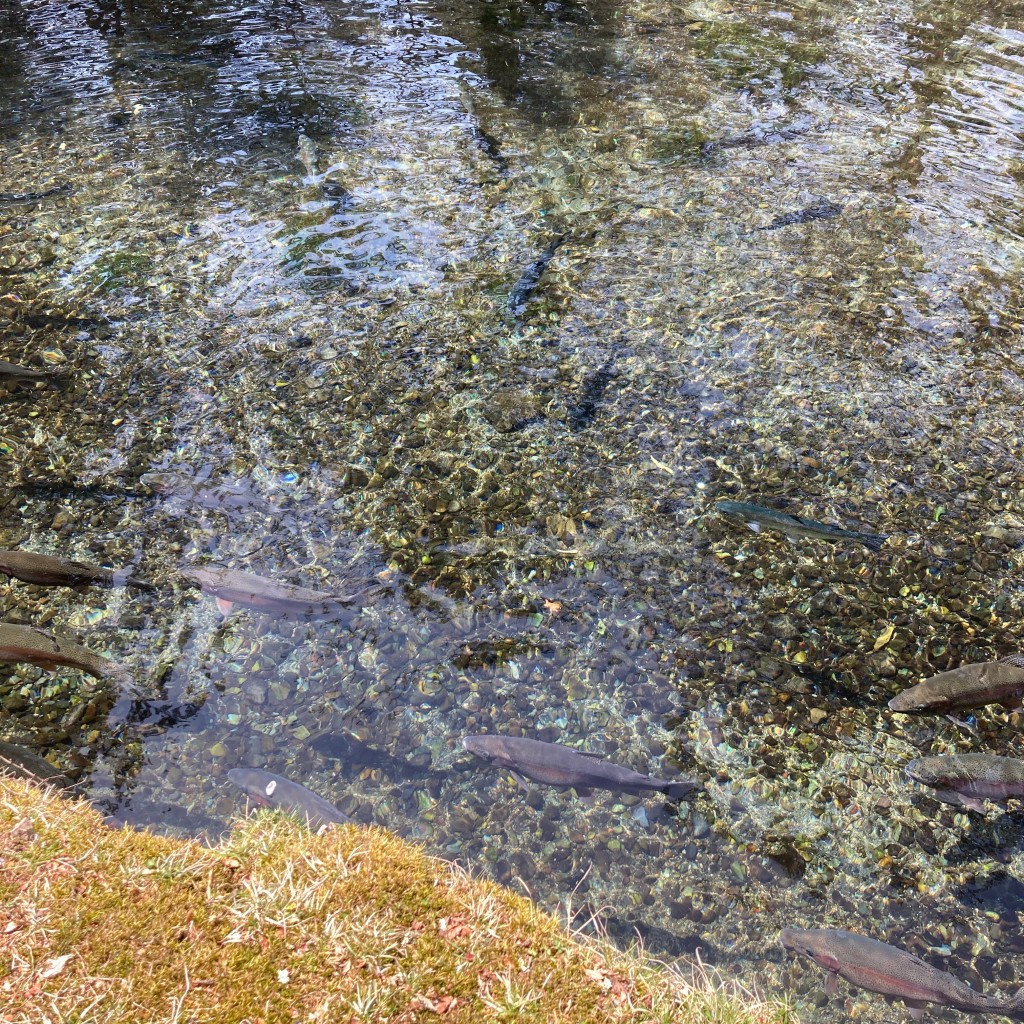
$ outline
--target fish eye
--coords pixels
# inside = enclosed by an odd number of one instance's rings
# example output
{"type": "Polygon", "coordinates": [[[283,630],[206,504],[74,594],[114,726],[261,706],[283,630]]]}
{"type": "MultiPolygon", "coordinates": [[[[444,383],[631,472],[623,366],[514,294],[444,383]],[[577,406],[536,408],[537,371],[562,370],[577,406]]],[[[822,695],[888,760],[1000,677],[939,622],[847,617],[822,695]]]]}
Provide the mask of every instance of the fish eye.
{"type": "Polygon", "coordinates": [[[272,796],[277,786],[276,780],[272,780],[265,786],[265,793],[268,797],[272,796]]]}

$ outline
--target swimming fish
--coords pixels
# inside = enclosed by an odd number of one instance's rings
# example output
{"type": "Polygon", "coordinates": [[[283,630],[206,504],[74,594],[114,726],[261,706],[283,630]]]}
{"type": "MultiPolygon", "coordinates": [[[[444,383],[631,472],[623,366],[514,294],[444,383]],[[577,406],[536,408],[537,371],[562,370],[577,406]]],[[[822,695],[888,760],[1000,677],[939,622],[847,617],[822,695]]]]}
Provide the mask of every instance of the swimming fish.
{"type": "Polygon", "coordinates": [[[508,299],[508,308],[513,317],[519,318],[525,310],[526,306],[557,250],[563,243],[566,237],[564,234],[555,237],[538,258],[528,265],[510,292],[508,299]]]}
{"type": "Polygon", "coordinates": [[[987,754],[965,753],[956,755],[943,755],[914,759],[908,763],[905,770],[909,777],[936,790],[935,797],[944,802],[961,805],[980,813],[985,814],[984,800],[1002,801],[1014,797],[1024,797],[1024,760],[987,754]]]}
{"type": "Polygon", "coordinates": [[[596,788],[638,794],[660,792],[672,799],[679,799],[694,789],[698,783],[687,779],[674,782],[646,775],[604,760],[599,755],[579,751],[560,744],[519,737],[482,734],[467,736],[463,739],[464,748],[494,766],[509,769],[516,780],[525,787],[527,779],[557,787],[596,788]]]}
{"type": "Polygon", "coordinates": [[[297,155],[305,168],[310,178],[314,179],[318,177],[318,160],[319,156],[317,148],[312,139],[304,134],[299,134],[297,141],[298,147],[297,155]]]}
{"type": "Polygon", "coordinates": [[[44,382],[55,386],[66,377],[66,372],[58,370],[39,370],[0,360],[0,380],[6,381],[12,384],[33,384],[39,382],[44,382]]]}
{"type": "Polygon", "coordinates": [[[1024,1013],[1024,987],[1011,1000],[1005,1000],[980,994],[952,975],[933,967],[909,952],[858,933],[836,929],[806,930],[784,927],[779,939],[785,949],[808,957],[828,972],[826,993],[835,995],[837,978],[841,977],[857,987],[880,994],[891,1000],[901,1000],[909,1007],[912,1018],[918,1020],[929,1002],[971,1013],[999,1013],[1019,1019],[1024,1013]]]}
{"type": "Polygon", "coordinates": [[[281,776],[257,769],[231,769],[226,777],[258,804],[281,809],[304,820],[310,828],[315,829],[330,823],[353,823],[353,820],[328,801],[304,787],[281,776]]]}
{"type": "Polygon", "coordinates": [[[81,561],[20,550],[0,550],[0,572],[24,582],[41,585],[74,586],[94,585],[107,587],[130,586],[146,590],[153,590],[153,585],[135,578],[125,570],[113,570],[81,561]]]}
{"type": "Polygon", "coordinates": [[[826,199],[799,210],[778,215],[767,225],[752,230],[765,231],[775,230],[782,227],[817,220],[836,218],[843,210],[843,204],[834,203],[826,199]]]}
{"type": "Polygon", "coordinates": [[[210,509],[223,510],[255,510],[268,511],[272,509],[270,503],[256,493],[248,482],[243,480],[231,480],[217,484],[209,485],[176,473],[152,472],[140,476],[140,482],[158,494],[170,499],[178,499],[210,509]]]}
{"type": "Polygon", "coordinates": [[[47,760],[26,747],[0,741],[0,775],[11,775],[15,777],[65,787],[70,786],[72,782],[47,760]]]}
{"type": "Polygon", "coordinates": [[[800,517],[755,504],[726,500],[718,500],[713,504],[712,510],[727,518],[747,524],[751,529],[758,531],[763,527],[774,530],[796,538],[811,538],[834,541],[853,540],[863,544],[873,550],[879,550],[888,536],[843,529],[811,519],[800,517]]]}
{"type": "Polygon", "coordinates": [[[15,205],[32,203],[52,196],[71,193],[72,187],[70,183],[61,183],[47,190],[24,193],[0,193],[0,204],[15,205]]]}
{"type": "Polygon", "coordinates": [[[284,583],[239,570],[225,568],[186,566],[180,570],[182,576],[199,586],[203,593],[215,596],[218,608],[227,615],[235,604],[260,610],[305,615],[316,614],[325,616],[357,601],[359,594],[345,595],[317,591],[284,583]]]}
{"type": "Polygon", "coordinates": [[[55,637],[49,632],[33,627],[4,623],[0,623],[0,661],[11,662],[27,662],[51,670],[60,665],[78,668],[97,678],[109,678],[122,683],[131,684],[131,676],[128,668],[98,655],[81,645],[68,639],[55,637]]]}
{"type": "Polygon", "coordinates": [[[996,662],[971,663],[933,676],[899,693],[888,702],[888,708],[899,713],[926,712],[944,713],[975,708],[994,703],[1001,704],[1008,710],[1019,708],[1024,697],[1024,655],[1015,654],[996,662]]]}

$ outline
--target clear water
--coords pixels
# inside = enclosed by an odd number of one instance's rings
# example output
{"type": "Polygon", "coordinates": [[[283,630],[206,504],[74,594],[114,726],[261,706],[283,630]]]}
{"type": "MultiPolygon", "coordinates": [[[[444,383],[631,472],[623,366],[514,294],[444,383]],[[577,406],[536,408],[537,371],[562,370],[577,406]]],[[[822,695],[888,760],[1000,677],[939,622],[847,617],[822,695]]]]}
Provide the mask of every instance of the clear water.
{"type": "MultiPolygon", "coordinates": [[[[910,757],[959,749],[1021,755],[1020,719],[985,710],[970,733],[942,719],[893,717],[884,704],[895,691],[937,670],[1006,654],[1021,645],[1024,487],[1021,482],[1024,14],[1011,3],[602,3],[46,3],[24,0],[0,8],[0,360],[70,369],[68,388],[21,390],[0,400],[0,544],[138,567],[157,593],[0,586],[3,619],[55,628],[132,667],[145,698],[118,698],[72,671],[0,665],[0,738],[47,753],[109,814],[157,830],[217,835],[245,801],[224,779],[232,766],[263,767],[303,782],[364,822],[375,821],[538,898],[603,914],[614,937],[671,956],[693,952],[769,992],[791,991],[809,1019],[824,1002],[821,972],[785,961],[776,939],[782,924],[855,928],[913,950],[986,990],[1013,990],[1024,962],[1020,805],[982,817],[956,812],[904,777],[910,757]],[[505,730],[573,744],[651,773],[699,777],[703,792],[677,812],[657,800],[520,788],[462,751],[463,734],[505,730]],[[336,621],[292,621],[238,607],[226,615],[174,576],[181,562],[223,564],[330,591],[384,583],[384,593],[336,621]],[[881,551],[752,532],[705,513],[717,497],[764,503],[891,538],[881,551]],[[244,495],[220,508],[153,494],[140,477],[158,471],[244,495]],[[521,274],[564,235],[520,316],[507,303],[521,274]],[[299,157],[300,134],[316,145],[315,178],[299,157]]],[[[904,1011],[842,986],[846,1008],[869,1020],[902,1020],[904,1011]]]]}

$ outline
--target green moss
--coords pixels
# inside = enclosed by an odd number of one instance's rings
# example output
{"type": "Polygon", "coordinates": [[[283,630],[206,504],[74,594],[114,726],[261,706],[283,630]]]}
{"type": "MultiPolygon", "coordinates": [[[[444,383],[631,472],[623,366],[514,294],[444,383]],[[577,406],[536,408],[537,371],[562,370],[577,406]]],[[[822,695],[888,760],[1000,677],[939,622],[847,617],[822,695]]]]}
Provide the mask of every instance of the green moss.
{"type": "Polygon", "coordinates": [[[66,1021],[115,1022],[186,1019],[197,1022],[346,1019],[378,1022],[442,1015],[449,1021],[580,1022],[698,1020],[785,1022],[788,1008],[727,996],[709,983],[697,986],[605,946],[575,940],[530,902],[493,884],[475,880],[382,830],[347,827],[315,836],[290,819],[270,813],[244,821],[214,849],[132,830],[110,830],[87,804],[70,805],[19,780],[0,779],[0,856],[5,868],[0,913],[16,926],[1,935],[0,984],[9,1000],[11,1024],[41,1019],[44,1007],[66,1021]]]}

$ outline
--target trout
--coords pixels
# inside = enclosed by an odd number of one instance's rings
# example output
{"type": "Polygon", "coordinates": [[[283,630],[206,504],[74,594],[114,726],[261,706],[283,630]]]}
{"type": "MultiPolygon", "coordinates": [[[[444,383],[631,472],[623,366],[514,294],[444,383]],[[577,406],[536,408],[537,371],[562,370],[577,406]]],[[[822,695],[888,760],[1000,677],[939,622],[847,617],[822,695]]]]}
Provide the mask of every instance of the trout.
{"type": "Polygon", "coordinates": [[[75,560],[20,550],[0,550],[0,572],[24,582],[41,585],[69,586],[73,587],[91,585],[106,587],[131,586],[150,591],[154,589],[153,585],[130,576],[125,570],[114,570],[75,560]]]}
{"type": "Polygon", "coordinates": [[[336,612],[355,601],[359,595],[343,595],[317,591],[287,584],[235,569],[185,566],[181,570],[181,575],[199,587],[203,593],[215,596],[217,605],[223,614],[228,614],[235,604],[260,610],[305,615],[324,615],[336,612]]]}
{"type": "Polygon", "coordinates": [[[27,662],[49,670],[62,666],[75,667],[99,679],[109,678],[122,683],[131,684],[131,676],[128,668],[98,655],[76,642],[63,638],[58,638],[46,631],[37,628],[0,622],[0,662],[27,662]]]}
{"type": "Polygon", "coordinates": [[[965,753],[921,758],[910,761],[905,770],[909,777],[936,790],[935,798],[954,805],[958,804],[980,813],[985,814],[984,800],[1002,801],[1014,797],[1024,797],[1024,760],[986,754],[965,753]]]}
{"type": "Polygon", "coordinates": [[[526,779],[563,788],[589,789],[596,788],[638,794],[660,792],[672,799],[679,799],[694,789],[698,783],[688,779],[674,782],[650,776],[604,760],[599,755],[578,751],[560,744],[525,738],[493,735],[472,735],[464,738],[463,743],[466,749],[495,767],[508,769],[519,784],[526,788],[526,779]]]}
{"type": "Polygon", "coordinates": [[[304,820],[310,828],[315,829],[330,823],[353,823],[353,820],[328,801],[304,787],[283,777],[258,769],[233,769],[227,773],[228,779],[259,805],[281,809],[304,820]]]}
{"type": "Polygon", "coordinates": [[[54,370],[39,370],[0,360],[0,380],[9,382],[15,385],[22,384],[34,384],[38,382],[42,382],[55,385],[67,375],[64,371],[54,370]]]}
{"type": "Polygon", "coordinates": [[[863,544],[873,550],[879,551],[888,536],[847,530],[811,519],[800,517],[755,504],[726,500],[718,500],[712,506],[712,510],[729,519],[744,523],[757,533],[762,527],[774,530],[795,538],[811,538],[832,541],[852,540],[863,544]]]}
{"type": "Polygon", "coordinates": [[[910,1008],[912,1019],[919,1020],[927,1004],[932,1003],[970,1013],[996,1013],[1020,1019],[1024,1016],[1024,987],[1010,1001],[980,994],[955,977],[930,965],[909,952],[857,933],[835,929],[811,930],[783,928],[779,939],[785,949],[808,957],[827,971],[826,993],[835,995],[839,976],[853,985],[882,995],[891,1000],[901,1000],[910,1008]]]}
{"type": "Polygon", "coordinates": [[[976,708],[989,704],[1002,704],[1008,711],[1019,707],[1024,696],[1024,655],[1014,654],[1000,661],[968,664],[930,677],[922,682],[899,693],[888,702],[888,707],[895,712],[926,712],[945,713],[976,708]]]}

